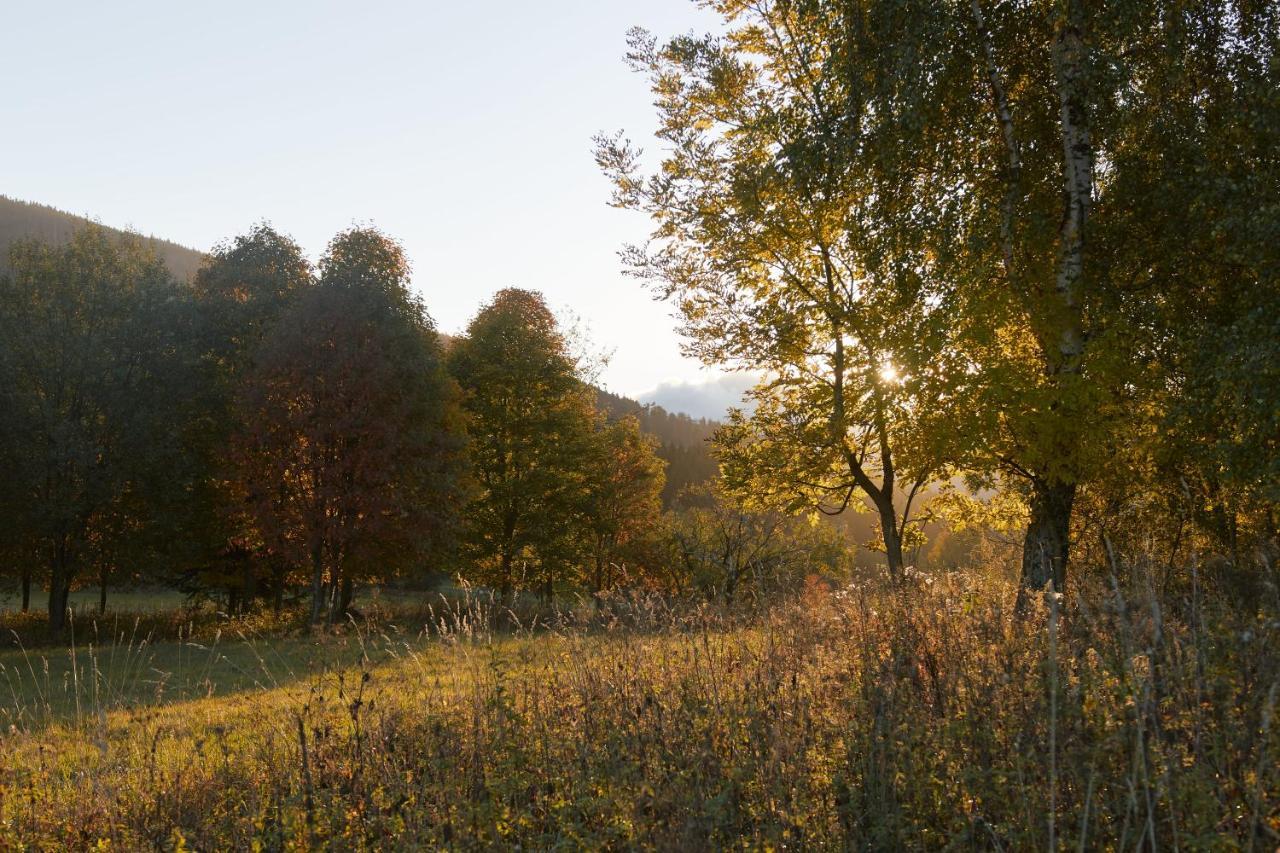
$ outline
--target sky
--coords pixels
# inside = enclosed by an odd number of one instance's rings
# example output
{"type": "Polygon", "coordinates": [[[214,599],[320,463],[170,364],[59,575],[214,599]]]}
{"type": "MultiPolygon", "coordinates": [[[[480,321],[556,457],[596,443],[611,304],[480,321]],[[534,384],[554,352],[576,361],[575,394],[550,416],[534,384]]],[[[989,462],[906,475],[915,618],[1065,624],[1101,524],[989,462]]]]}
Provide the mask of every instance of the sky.
{"type": "Polygon", "coordinates": [[[596,350],[613,353],[601,379],[610,390],[702,415],[716,415],[743,384],[682,356],[671,309],[623,274],[616,252],[627,242],[642,242],[650,227],[644,215],[608,208],[609,184],[592,160],[592,135],[621,130],[652,153],[661,149],[651,135],[657,122],[646,80],[623,63],[627,28],[640,25],[661,37],[716,28],[716,18],[690,0],[493,0],[489,2],[266,0],[204,3],[75,1],[8,4],[0,76],[6,83],[0,139],[0,194],[49,205],[204,250],[264,219],[295,238],[314,260],[335,233],[354,224],[374,224],[403,243],[414,266],[414,286],[442,331],[456,334],[496,290],[513,285],[543,291],[554,310],[579,316],[596,350]]]}

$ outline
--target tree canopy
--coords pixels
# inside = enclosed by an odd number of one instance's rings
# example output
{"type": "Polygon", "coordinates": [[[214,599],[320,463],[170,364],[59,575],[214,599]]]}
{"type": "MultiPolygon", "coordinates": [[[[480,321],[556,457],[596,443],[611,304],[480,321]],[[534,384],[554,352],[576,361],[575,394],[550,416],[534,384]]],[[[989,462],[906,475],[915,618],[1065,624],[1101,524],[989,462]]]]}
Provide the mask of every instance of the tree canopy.
{"type": "MultiPolygon", "coordinates": [[[[596,157],[616,187],[615,204],[647,211],[655,222],[650,243],[624,252],[629,267],[679,307],[694,352],[708,362],[758,369],[757,409],[722,434],[730,478],[755,495],[766,487],[795,501],[844,508],[859,491],[879,510],[890,566],[897,565],[909,494],[931,480],[966,471],[975,488],[998,487],[1022,495],[1028,514],[1021,573],[1027,588],[1064,587],[1074,505],[1081,491],[1103,492],[1117,449],[1141,436],[1140,457],[1206,458],[1184,446],[1161,451],[1171,418],[1185,417],[1213,389],[1249,387],[1249,382],[1201,371],[1219,358],[1205,354],[1200,329],[1237,330],[1247,342],[1269,340],[1258,322],[1275,294],[1275,215],[1251,215],[1275,207],[1277,12],[1264,4],[1064,3],[723,2],[709,4],[725,18],[724,36],[681,36],[662,44],[641,30],[632,33],[630,63],[650,76],[666,150],[656,170],[622,137],[601,137],[596,157]]],[[[1275,430],[1244,404],[1227,446],[1261,448],[1275,430]]],[[[1275,359],[1270,345],[1247,343],[1225,360],[1259,365],[1275,359]]]]}

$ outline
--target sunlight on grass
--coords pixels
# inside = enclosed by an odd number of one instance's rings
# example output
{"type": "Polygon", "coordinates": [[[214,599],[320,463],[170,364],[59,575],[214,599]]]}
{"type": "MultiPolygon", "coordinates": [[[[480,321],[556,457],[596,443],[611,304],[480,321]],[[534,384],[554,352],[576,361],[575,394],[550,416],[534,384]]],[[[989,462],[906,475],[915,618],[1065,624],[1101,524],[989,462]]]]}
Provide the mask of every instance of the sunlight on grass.
{"type": "Polygon", "coordinates": [[[198,849],[369,844],[393,838],[412,846],[523,846],[707,848],[743,840],[751,847],[807,846],[940,847],[961,842],[1020,850],[1043,845],[1047,815],[1057,815],[1057,837],[1073,846],[1134,846],[1148,821],[1166,822],[1187,840],[1278,829],[1275,708],[1280,624],[1214,607],[1153,620],[1153,604],[1095,592],[1056,616],[1041,607],[1021,623],[1011,615],[1012,588],[950,576],[911,590],[812,587],[802,599],[755,616],[699,607],[679,612],[622,600],[604,609],[524,614],[525,628],[496,619],[494,610],[460,608],[418,633],[370,622],[333,635],[224,640],[213,646],[161,643],[153,648],[75,653],[80,676],[49,654],[49,677],[13,682],[18,710],[4,739],[0,783],[0,843],[39,839],[49,846],[105,840],[123,847],[185,843],[198,849]],[[103,686],[73,704],[20,692],[96,673],[103,686]],[[172,667],[162,692],[153,693],[154,673],[172,667]],[[45,716],[21,711],[43,701],[52,708],[45,716]]]}

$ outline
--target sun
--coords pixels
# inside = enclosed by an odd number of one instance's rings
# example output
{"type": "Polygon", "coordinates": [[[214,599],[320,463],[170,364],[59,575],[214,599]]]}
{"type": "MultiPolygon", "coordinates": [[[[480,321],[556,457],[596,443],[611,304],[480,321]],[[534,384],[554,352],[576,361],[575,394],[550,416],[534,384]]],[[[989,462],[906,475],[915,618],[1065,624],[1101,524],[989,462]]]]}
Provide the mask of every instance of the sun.
{"type": "Polygon", "coordinates": [[[886,384],[894,384],[898,383],[900,378],[899,373],[895,365],[886,361],[881,366],[879,370],[879,379],[886,384]]]}

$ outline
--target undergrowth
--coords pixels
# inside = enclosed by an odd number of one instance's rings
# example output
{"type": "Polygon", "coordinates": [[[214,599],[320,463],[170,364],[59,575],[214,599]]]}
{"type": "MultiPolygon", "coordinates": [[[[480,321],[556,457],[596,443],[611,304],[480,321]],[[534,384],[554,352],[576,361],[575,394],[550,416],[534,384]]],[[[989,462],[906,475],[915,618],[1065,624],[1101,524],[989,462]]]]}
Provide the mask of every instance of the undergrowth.
{"type": "MultiPolygon", "coordinates": [[[[330,663],[293,680],[279,679],[225,695],[153,704],[98,704],[64,720],[24,718],[0,738],[0,847],[249,849],[402,847],[614,849],[792,848],[797,849],[1273,849],[1280,841],[1280,734],[1275,719],[1280,677],[1280,619],[1271,600],[1243,609],[1195,589],[1162,600],[1138,583],[1104,583],[1015,615],[1011,587],[956,574],[893,588],[875,582],[833,591],[814,583],[803,594],[752,616],[636,598],[583,610],[521,617],[475,598],[423,612],[422,624],[374,622],[316,641],[330,663]]],[[[265,666],[272,650],[252,644],[265,666]]]]}

